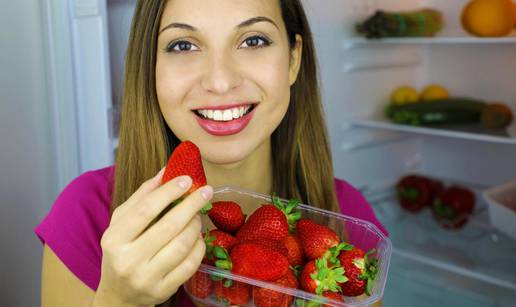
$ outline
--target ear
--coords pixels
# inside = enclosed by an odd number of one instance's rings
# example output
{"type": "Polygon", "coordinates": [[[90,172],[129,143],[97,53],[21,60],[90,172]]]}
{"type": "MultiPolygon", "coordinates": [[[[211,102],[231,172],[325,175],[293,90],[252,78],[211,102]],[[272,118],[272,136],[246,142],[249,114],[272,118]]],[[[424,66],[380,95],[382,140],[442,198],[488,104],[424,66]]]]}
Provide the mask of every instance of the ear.
{"type": "Polygon", "coordinates": [[[298,34],[296,34],[296,41],[295,46],[293,50],[291,50],[290,57],[289,78],[289,83],[291,87],[295,82],[297,78],[301,63],[302,53],[302,36],[298,34]]]}

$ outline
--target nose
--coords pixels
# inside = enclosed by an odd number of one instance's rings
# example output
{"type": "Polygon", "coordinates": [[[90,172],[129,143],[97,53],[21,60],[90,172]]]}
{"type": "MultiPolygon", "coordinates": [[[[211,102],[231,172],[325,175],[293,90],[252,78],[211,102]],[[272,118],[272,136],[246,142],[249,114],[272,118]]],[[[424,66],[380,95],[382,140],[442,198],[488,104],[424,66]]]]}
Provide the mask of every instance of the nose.
{"type": "Polygon", "coordinates": [[[223,94],[239,86],[242,80],[237,63],[228,55],[212,55],[210,58],[206,66],[206,70],[202,79],[201,86],[207,91],[217,94],[223,94]]]}

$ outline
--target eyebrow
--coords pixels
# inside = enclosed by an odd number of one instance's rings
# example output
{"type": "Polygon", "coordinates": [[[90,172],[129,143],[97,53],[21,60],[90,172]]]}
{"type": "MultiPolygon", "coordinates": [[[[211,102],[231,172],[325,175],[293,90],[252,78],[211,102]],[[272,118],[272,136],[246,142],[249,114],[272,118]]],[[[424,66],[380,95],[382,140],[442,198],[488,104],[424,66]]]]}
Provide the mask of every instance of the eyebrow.
{"type": "MultiPolygon", "coordinates": [[[[239,29],[250,26],[256,23],[262,22],[266,22],[270,23],[276,27],[278,29],[279,29],[278,25],[272,20],[270,18],[262,16],[257,16],[244,21],[236,26],[235,28],[239,29]]],[[[158,35],[162,33],[164,31],[168,29],[175,28],[184,29],[190,31],[198,31],[198,29],[190,25],[182,23],[171,23],[159,31],[158,35]]]]}

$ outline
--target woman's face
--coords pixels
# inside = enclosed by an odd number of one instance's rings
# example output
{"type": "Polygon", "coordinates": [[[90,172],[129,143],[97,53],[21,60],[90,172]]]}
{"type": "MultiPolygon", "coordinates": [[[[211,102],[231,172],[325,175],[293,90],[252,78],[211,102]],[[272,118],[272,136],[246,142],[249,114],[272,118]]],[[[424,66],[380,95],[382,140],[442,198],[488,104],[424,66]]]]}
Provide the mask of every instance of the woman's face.
{"type": "MultiPolygon", "coordinates": [[[[190,140],[198,145],[205,160],[217,164],[227,164],[242,161],[268,140],[286,113],[290,98],[290,87],[296,80],[301,54],[300,47],[291,52],[278,0],[169,0],[163,12],[158,39],[156,74],[156,87],[160,108],[169,127],[180,140],[190,140]]],[[[298,46],[301,39],[298,35],[298,46]]]]}

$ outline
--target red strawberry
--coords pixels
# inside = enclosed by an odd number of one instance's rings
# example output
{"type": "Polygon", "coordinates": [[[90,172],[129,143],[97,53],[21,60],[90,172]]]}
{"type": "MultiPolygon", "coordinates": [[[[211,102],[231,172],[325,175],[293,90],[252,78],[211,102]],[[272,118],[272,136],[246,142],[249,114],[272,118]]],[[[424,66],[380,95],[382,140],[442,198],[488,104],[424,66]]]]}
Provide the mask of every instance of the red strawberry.
{"type": "Polygon", "coordinates": [[[284,244],[280,241],[273,240],[267,239],[262,239],[258,240],[254,240],[238,241],[240,243],[253,243],[261,245],[280,253],[286,257],[287,257],[288,260],[288,251],[284,244]]]}
{"type": "Polygon", "coordinates": [[[213,282],[208,274],[198,271],[187,281],[185,286],[191,295],[202,299],[207,297],[211,293],[213,286],[213,282]]]}
{"type": "Polygon", "coordinates": [[[227,280],[223,281],[215,281],[214,286],[215,296],[226,304],[231,305],[245,305],[249,300],[250,289],[247,284],[236,281],[230,281],[227,280]]]}
{"type": "Polygon", "coordinates": [[[223,253],[225,256],[237,242],[236,238],[229,234],[219,230],[213,229],[207,234],[209,235],[204,234],[204,239],[206,246],[205,256],[202,263],[213,265],[217,259],[217,254],[223,253]],[[216,251],[217,248],[223,250],[216,251]]]}
{"type": "Polygon", "coordinates": [[[297,236],[292,234],[288,234],[286,238],[282,241],[287,249],[288,255],[288,259],[291,266],[296,266],[303,265],[304,263],[304,258],[305,258],[301,242],[297,236]]]}
{"type": "MultiPolygon", "coordinates": [[[[168,161],[160,183],[163,184],[178,176],[187,175],[192,178],[192,185],[185,195],[185,197],[199,188],[206,185],[207,183],[202,163],[200,152],[197,146],[193,143],[189,141],[182,142],[175,148],[168,161]]],[[[209,202],[200,212],[205,213],[212,207],[209,202]]],[[[180,199],[175,202],[181,201],[180,199]]]]}
{"type": "Polygon", "coordinates": [[[296,226],[298,235],[304,250],[306,256],[310,259],[314,259],[322,257],[332,247],[338,245],[340,241],[338,235],[334,231],[327,227],[316,223],[308,219],[302,219],[298,221],[296,226]]]}
{"type": "Polygon", "coordinates": [[[347,279],[344,275],[344,269],[337,265],[332,265],[328,260],[322,259],[316,259],[308,262],[302,270],[300,278],[300,285],[303,290],[312,293],[321,294],[326,291],[336,292],[340,291],[339,283],[344,283],[347,279]]]}
{"type": "Polygon", "coordinates": [[[294,224],[300,217],[301,213],[298,211],[293,211],[299,202],[294,199],[285,204],[278,197],[272,196],[272,204],[267,204],[263,205],[250,215],[247,221],[239,230],[236,236],[238,240],[245,241],[259,239],[268,239],[280,241],[283,241],[294,224]]]}
{"type": "MultiPolygon", "coordinates": [[[[270,289],[257,287],[253,287],[252,294],[253,292],[253,300],[254,304],[258,307],[287,307],[291,305],[293,297],[287,294],[281,293],[270,289]]],[[[285,275],[272,283],[285,288],[290,288],[297,289],[298,285],[297,277],[290,271],[285,275]]]]}
{"type": "Polygon", "coordinates": [[[444,228],[459,229],[463,227],[467,222],[471,214],[473,213],[475,205],[475,196],[473,192],[467,188],[455,185],[447,188],[438,195],[436,197],[432,205],[433,214],[435,218],[444,228]]]}
{"type": "Polygon", "coordinates": [[[221,230],[232,233],[238,230],[243,224],[245,220],[245,216],[242,211],[241,207],[237,203],[230,201],[221,201],[212,203],[212,208],[209,212],[208,216],[216,227],[221,230]]]}
{"type": "Polygon", "coordinates": [[[230,257],[232,264],[225,268],[231,267],[231,271],[234,273],[264,281],[274,281],[285,275],[289,270],[289,264],[286,256],[263,245],[254,243],[247,242],[238,244],[231,249],[230,257]]]}
{"type": "MultiPolygon", "coordinates": [[[[341,302],[345,302],[344,301],[342,294],[336,292],[326,291],[321,295],[326,298],[327,298],[341,302]]],[[[328,304],[326,304],[322,306],[325,307],[330,307],[334,305],[328,304]]]]}
{"type": "Polygon", "coordinates": [[[197,146],[193,143],[189,141],[184,141],[177,146],[169,158],[166,168],[161,180],[161,184],[163,184],[178,176],[187,175],[191,177],[193,182],[191,187],[187,193],[188,194],[207,184],[207,183],[203,167],[200,152],[197,146]]]}
{"type": "Polygon", "coordinates": [[[424,207],[430,206],[436,194],[440,193],[444,188],[443,184],[439,181],[418,175],[408,175],[399,180],[396,185],[396,189],[399,202],[402,207],[410,212],[415,213],[421,211],[424,207]]]}
{"type": "Polygon", "coordinates": [[[367,255],[360,249],[356,247],[349,251],[341,251],[338,257],[340,264],[345,269],[345,275],[348,280],[340,285],[343,294],[347,296],[358,296],[363,294],[364,292],[368,295],[370,295],[373,284],[377,271],[377,261],[375,257],[371,255],[374,250],[371,250],[367,255]]]}
{"type": "Polygon", "coordinates": [[[230,234],[227,233],[223,231],[216,229],[214,229],[210,231],[210,236],[214,237],[214,241],[212,243],[213,246],[219,246],[224,248],[229,251],[232,249],[232,248],[237,242],[236,238],[230,234]]]}

